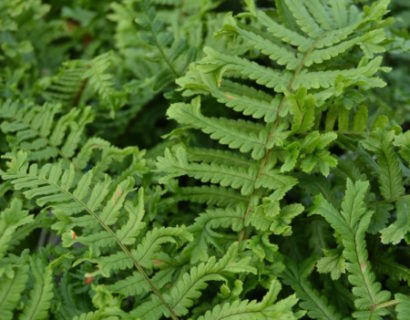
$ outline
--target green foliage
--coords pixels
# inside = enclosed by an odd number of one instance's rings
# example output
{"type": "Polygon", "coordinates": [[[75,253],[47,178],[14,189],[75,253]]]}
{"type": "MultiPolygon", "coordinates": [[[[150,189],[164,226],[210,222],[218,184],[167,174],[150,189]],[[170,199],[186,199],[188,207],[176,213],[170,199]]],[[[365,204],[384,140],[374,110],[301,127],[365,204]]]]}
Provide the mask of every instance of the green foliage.
{"type": "Polygon", "coordinates": [[[403,0],[241,0],[123,0],[119,1],[63,0],[14,0],[0,3],[0,319],[122,320],[311,319],[407,319],[409,314],[410,204],[409,63],[409,5],[403,0]]]}

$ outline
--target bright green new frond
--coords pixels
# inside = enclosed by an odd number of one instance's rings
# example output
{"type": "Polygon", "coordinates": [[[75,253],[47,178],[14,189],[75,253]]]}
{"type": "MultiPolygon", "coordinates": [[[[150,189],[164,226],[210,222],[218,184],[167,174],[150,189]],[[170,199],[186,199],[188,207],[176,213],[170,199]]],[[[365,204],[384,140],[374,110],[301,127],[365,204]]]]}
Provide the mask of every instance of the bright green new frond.
{"type": "Polygon", "coordinates": [[[30,297],[27,304],[26,304],[22,313],[19,318],[21,320],[37,319],[38,320],[45,319],[49,319],[49,309],[51,305],[51,300],[53,297],[53,278],[52,265],[45,266],[44,262],[40,258],[36,258],[31,260],[31,271],[34,278],[34,286],[30,293],[30,297]]]}
{"type": "Polygon", "coordinates": [[[384,244],[390,243],[397,244],[410,232],[410,197],[407,196],[406,198],[399,199],[396,204],[396,220],[391,224],[387,227],[381,230],[381,239],[384,244]]]}
{"type": "Polygon", "coordinates": [[[359,181],[355,183],[348,179],[345,197],[341,207],[341,213],[337,210],[321,196],[317,196],[316,205],[312,212],[318,214],[325,218],[336,232],[342,236],[342,241],[344,248],[343,254],[346,260],[346,267],[349,273],[348,279],[353,286],[353,293],[355,297],[355,304],[356,310],[353,316],[359,319],[367,319],[373,316],[375,320],[386,314],[386,310],[383,304],[390,298],[390,292],[381,290],[381,284],[376,281],[375,274],[372,272],[366,248],[365,233],[369,225],[371,217],[373,213],[367,210],[363,201],[370,183],[359,181]]]}
{"type": "Polygon", "coordinates": [[[296,296],[290,296],[284,299],[277,301],[276,300],[281,287],[279,281],[273,280],[269,290],[263,298],[261,302],[244,300],[240,300],[215,306],[212,310],[208,311],[203,315],[198,318],[198,320],[220,320],[224,319],[229,320],[263,320],[268,318],[271,319],[285,319],[292,320],[297,319],[300,317],[294,313],[293,314],[292,308],[297,302],[296,296]]]}
{"type": "Polygon", "coordinates": [[[260,159],[264,154],[264,143],[267,137],[266,129],[263,126],[250,122],[242,120],[238,120],[234,121],[229,119],[219,118],[211,118],[202,115],[200,111],[200,99],[192,100],[192,104],[184,104],[180,103],[171,105],[167,112],[168,117],[172,118],[182,124],[191,126],[195,128],[199,129],[205,133],[209,134],[211,139],[218,140],[221,144],[226,145],[233,149],[239,149],[240,152],[246,153],[251,152],[253,159],[260,159]]]}
{"type": "Polygon", "coordinates": [[[24,106],[17,102],[8,101],[7,103],[3,104],[0,110],[0,116],[3,120],[1,126],[1,130],[10,137],[14,149],[28,151],[30,160],[49,160],[57,157],[70,158],[73,156],[80,142],[85,126],[93,120],[93,114],[91,108],[78,109],[74,109],[62,116],[57,121],[55,118],[57,114],[61,112],[61,106],[53,104],[45,104],[42,106],[36,106],[30,105],[24,106]]]}
{"type": "Polygon", "coordinates": [[[286,284],[290,285],[295,291],[298,298],[301,299],[300,305],[303,309],[307,310],[307,314],[313,319],[326,320],[341,320],[343,318],[335,308],[335,307],[329,304],[326,297],[321,295],[317,290],[312,287],[307,278],[312,270],[315,262],[308,260],[298,267],[296,263],[288,259],[287,263],[287,267],[281,276],[286,284]]]}

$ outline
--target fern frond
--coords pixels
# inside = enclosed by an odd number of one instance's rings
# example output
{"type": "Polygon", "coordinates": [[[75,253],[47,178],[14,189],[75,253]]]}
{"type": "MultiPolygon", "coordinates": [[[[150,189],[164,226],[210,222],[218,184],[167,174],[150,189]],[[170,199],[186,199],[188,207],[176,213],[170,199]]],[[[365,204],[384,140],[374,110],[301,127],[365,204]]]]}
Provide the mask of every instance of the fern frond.
{"type": "Polygon", "coordinates": [[[218,140],[222,145],[227,145],[231,148],[236,149],[244,153],[251,152],[253,158],[260,159],[264,154],[264,143],[267,137],[267,134],[263,126],[241,120],[234,121],[229,119],[219,118],[211,118],[203,116],[200,111],[200,100],[196,99],[190,104],[184,104],[180,103],[174,104],[167,110],[167,116],[182,124],[191,126],[195,128],[199,129],[205,133],[209,134],[211,139],[218,140]]]}
{"type": "Polygon", "coordinates": [[[240,203],[244,203],[247,199],[233,189],[215,186],[200,186],[198,187],[187,187],[179,188],[178,192],[175,196],[177,200],[182,201],[188,201],[199,203],[205,203],[209,205],[214,205],[226,207],[230,206],[234,206],[240,203]]]}
{"type": "Polygon", "coordinates": [[[181,146],[177,146],[172,153],[169,149],[165,150],[164,157],[159,157],[157,160],[157,169],[168,173],[166,178],[187,175],[203,182],[210,182],[219,184],[224,187],[229,186],[235,189],[241,189],[241,193],[244,195],[249,194],[252,190],[252,183],[256,176],[256,170],[251,167],[236,167],[210,163],[189,163],[187,157],[185,149],[181,146]]]}
{"type": "MultiPolygon", "coordinates": [[[[237,245],[232,245],[223,258],[218,261],[213,256],[206,263],[202,263],[197,266],[192,267],[189,272],[182,274],[175,284],[165,296],[166,300],[178,316],[185,315],[188,313],[188,308],[192,306],[194,301],[200,297],[201,293],[207,286],[207,281],[226,281],[225,274],[248,272],[255,272],[248,264],[248,260],[244,259],[237,261],[237,245]]],[[[150,319],[159,319],[162,313],[168,314],[165,309],[159,305],[158,300],[152,296],[150,300],[136,308],[131,314],[135,317],[145,318],[149,315],[150,319]]]]}
{"type": "MultiPolygon", "coordinates": [[[[98,223],[97,227],[91,224],[89,217],[78,217],[76,222],[76,216],[70,219],[85,232],[100,230],[112,238],[122,251],[107,257],[100,258],[101,266],[101,272],[107,274],[114,268],[122,269],[134,267],[141,273],[160,302],[172,315],[173,311],[165,303],[161,294],[151,281],[143,269],[143,265],[152,265],[151,254],[157,247],[152,244],[157,240],[157,244],[164,242],[173,242],[172,234],[182,235],[189,237],[183,228],[165,228],[156,233],[147,234],[146,239],[139,245],[135,251],[130,252],[120,238],[124,229],[114,231],[111,227],[118,219],[122,212],[124,202],[134,183],[133,179],[129,177],[118,185],[112,195],[109,194],[110,180],[107,175],[103,182],[97,182],[93,188],[91,186],[93,175],[92,171],[89,171],[77,180],[73,164],[68,169],[63,170],[61,163],[53,164],[47,164],[40,169],[36,164],[29,165],[26,161],[26,156],[22,151],[13,156],[9,156],[9,170],[1,173],[3,179],[11,181],[16,190],[23,190],[24,195],[30,199],[35,198],[38,205],[42,206],[47,205],[53,207],[58,213],[63,215],[62,221],[56,224],[56,228],[73,235],[72,231],[67,230],[66,219],[81,212],[86,212],[98,223]],[[114,263],[114,267],[108,268],[109,262],[114,263]],[[118,258],[117,262],[112,260],[118,258]]],[[[136,235],[127,234],[133,242],[136,235]]],[[[139,233],[139,228],[130,228],[135,232],[139,233]]],[[[74,232],[73,240],[77,237],[74,232]]]]}
{"type": "Polygon", "coordinates": [[[15,198],[10,202],[10,207],[3,211],[0,215],[0,259],[2,259],[6,253],[14,236],[17,229],[22,226],[29,224],[33,222],[33,215],[29,215],[27,210],[23,210],[22,203],[21,201],[15,198]]]}
{"type": "Polygon", "coordinates": [[[140,273],[135,272],[130,276],[126,277],[112,284],[105,286],[110,292],[122,294],[124,296],[133,296],[148,292],[149,292],[150,288],[145,279],[140,273]]]}
{"type": "Polygon", "coordinates": [[[379,176],[380,189],[381,193],[386,200],[390,200],[397,199],[404,194],[404,190],[401,170],[399,165],[399,161],[397,155],[391,145],[391,142],[387,140],[382,142],[381,148],[377,154],[377,161],[380,167],[379,176]]]}
{"type": "Polygon", "coordinates": [[[19,319],[23,320],[34,319],[49,319],[49,310],[51,306],[51,300],[53,297],[53,279],[52,264],[45,266],[40,257],[35,259],[31,259],[31,271],[33,275],[35,281],[34,286],[30,293],[30,297],[19,319]]]}
{"type": "Polygon", "coordinates": [[[110,51],[89,60],[77,60],[65,61],[56,75],[50,78],[42,79],[45,84],[45,90],[43,95],[46,100],[62,104],[65,106],[75,106],[84,105],[83,97],[85,92],[89,87],[101,99],[100,104],[103,108],[107,108],[113,110],[117,109],[124,104],[125,91],[118,90],[115,82],[113,74],[109,72],[113,61],[113,53],[110,51]]]}
{"type": "Polygon", "coordinates": [[[218,243],[219,238],[223,239],[223,234],[216,231],[216,229],[224,229],[228,228],[237,232],[243,228],[243,208],[239,206],[235,208],[229,208],[219,209],[221,208],[209,209],[198,216],[195,221],[188,229],[194,236],[194,240],[188,244],[184,251],[191,252],[191,262],[195,263],[199,261],[207,261],[209,257],[209,245],[213,246],[220,251],[224,250],[218,243]]]}
{"type": "Polygon", "coordinates": [[[117,109],[123,105],[124,101],[125,93],[116,89],[113,75],[107,71],[111,66],[113,56],[112,52],[107,52],[96,57],[89,63],[86,70],[83,75],[83,80],[87,79],[88,83],[100,97],[103,106],[107,104],[112,111],[117,109]]]}
{"type": "MultiPolygon", "coordinates": [[[[225,80],[221,83],[219,89],[215,84],[213,79],[206,75],[198,75],[194,68],[193,70],[189,71],[184,78],[178,80],[178,83],[183,86],[189,89],[190,85],[195,86],[195,84],[201,81],[205,82],[207,84],[201,88],[204,94],[208,93],[214,97],[218,102],[225,104],[229,108],[248,116],[251,116],[256,119],[263,118],[265,122],[271,122],[275,120],[280,102],[279,96],[274,97],[262,91],[233,81],[225,80]],[[191,75],[193,77],[200,77],[201,80],[194,79],[190,80],[191,75]]],[[[189,90],[183,94],[190,95],[189,90]]]]}
{"type": "MultiPolygon", "coordinates": [[[[155,256],[161,248],[161,244],[168,243],[175,243],[179,240],[183,242],[192,239],[190,233],[183,227],[167,228],[163,228],[153,229],[146,233],[135,250],[131,250],[131,254],[134,260],[144,267],[152,269],[155,256]]],[[[101,274],[107,277],[111,274],[120,270],[131,269],[133,265],[132,261],[130,261],[129,256],[123,252],[117,252],[117,253],[101,257],[96,261],[100,267],[101,274]]]]}
{"type": "Polygon", "coordinates": [[[208,311],[203,315],[198,318],[198,320],[220,320],[224,319],[233,320],[263,320],[268,318],[273,319],[287,319],[292,320],[300,317],[293,313],[292,308],[297,302],[296,296],[290,296],[284,299],[277,301],[276,300],[281,287],[280,283],[274,279],[271,284],[269,290],[263,298],[261,302],[244,300],[239,300],[229,303],[225,303],[220,305],[216,305],[212,310],[208,311]]]}
{"type": "Polygon", "coordinates": [[[328,303],[326,296],[321,295],[309,282],[307,278],[312,270],[314,263],[308,260],[304,262],[300,267],[294,262],[290,260],[287,260],[287,267],[281,276],[286,284],[290,285],[295,292],[298,298],[301,299],[300,305],[303,309],[307,310],[307,314],[313,319],[328,320],[340,320],[344,318],[340,315],[336,308],[328,303]]]}
{"type": "Polygon", "coordinates": [[[64,158],[71,158],[74,154],[80,142],[85,126],[93,120],[93,114],[91,108],[77,109],[73,109],[68,113],[60,117],[56,122],[55,115],[61,112],[61,105],[50,104],[46,104],[42,106],[21,106],[19,102],[8,101],[0,108],[0,118],[4,119],[1,125],[1,130],[11,138],[12,145],[15,150],[23,150],[29,153],[30,160],[48,160],[60,156],[64,158]]]}
{"type": "Polygon", "coordinates": [[[377,308],[377,306],[385,302],[389,299],[390,295],[388,291],[381,290],[381,284],[376,281],[375,274],[372,272],[366,248],[365,237],[365,233],[369,225],[372,213],[366,210],[364,199],[369,183],[361,181],[354,183],[350,180],[348,180],[341,213],[337,210],[321,196],[316,197],[316,205],[312,212],[320,215],[325,218],[336,232],[342,235],[342,241],[344,248],[343,254],[346,260],[346,267],[349,273],[348,280],[353,286],[353,293],[355,297],[355,304],[356,310],[353,315],[357,319],[367,319],[370,317],[377,319],[386,314],[386,308],[377,308]]]}
{"type": "Polygon", "coordinates": [[[29,264],[24,264],[19,266],[18,266],[11,277],[4,276],[3,274],[0,278],[0,318],[5,320],[9,320],[13,319],[13,312],[18,303],[21,301],[21,296],[26,286],[29,274],[29,264]]]}
{"type": "Polygon", "coordinates": [[[87,68],[87,63],[83,60],[74,60],[72,61],[67,61],[63,63],[58,73],[49,79],[44,79],[43,82],[50,82],[45,85],[45,89],[42,93],[43,97],[48,101],[59,103],[69,106],[76,106],[80,104],[81,96],[85,89],[86,83],[83,78],[83,75],[87,68]]]}
{"type": "Polygon", "coordinates": [[[400,242],[410,231],[410,218],[409,214],[410,210],[410,197],[406,197],[401,199],[397,201],[396,206],[396,220],[387,227],[381,230],[381,238],[382,242],[386,244],[389,243],[396,244],[400,242]]]}
{"type": "Polygon", "coordinates": [[[400,294],[396,294],[395,297],[398,302],[397,307],[396,305],[397,319],[400,320],[405,320],[408,316],[410,312],[410,299],[408,295],[400,294]]]}

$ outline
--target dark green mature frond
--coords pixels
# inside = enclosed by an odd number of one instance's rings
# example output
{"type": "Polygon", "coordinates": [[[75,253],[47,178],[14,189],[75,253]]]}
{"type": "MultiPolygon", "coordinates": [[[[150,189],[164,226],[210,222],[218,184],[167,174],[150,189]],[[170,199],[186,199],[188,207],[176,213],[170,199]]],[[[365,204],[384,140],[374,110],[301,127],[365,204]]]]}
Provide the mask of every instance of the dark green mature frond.
{"type": "Polygon", "coordinates": [[[66,107],[85,105],[82,101],[83,97],[89,88],[100,98],[100,104],[103,109],[107,109],[114,111],[123,106],[126,93],[118,89],[113,76],[109,71],[111,67],[113,59],[113,52],[107,52],[89,60],[74,60],[65,62],[60,69],[59,73],[53,77],[44,79],[43,80],[45,91],[43,95],[46,100],[62,104],[66,107]]]}
{"type": "Polygon", "coordinates": [[[13,150],[23,150],[29,153],[30,160],[49,160],[57,158],[55,157],[69,158],[73,157],[78,147],[83,134],[85,126],[93,120],[93,114],[91,108],[77,109],[73,109],[65,115],[60,116],[58,120],[55,119],[57,114],[61,113],[61,105],[48,103],[41,106],[30,105],[24,106],[18,101],[13,102],[9,100],[0,107],[0,116],[3,120],[0,129],[9,137],[13,150]]]}
{"type": "Polygon", "coordinates": [[[313,319],[328,320],[338,320],[343,319],[342,315],[336,310],[336,308],[328,303],[326,296],[321,295],[316,289],[312,287],[307,278],[312,271],[314,265],[314,261],[308,260],[299,267],[295,262],[288,260],[287,263],[287,268],[281,276],[286,284],[288,284],[296,292],[296,296],[301,300],[300,305],[303,309],[307,310],[307,314],[313,319]]]}

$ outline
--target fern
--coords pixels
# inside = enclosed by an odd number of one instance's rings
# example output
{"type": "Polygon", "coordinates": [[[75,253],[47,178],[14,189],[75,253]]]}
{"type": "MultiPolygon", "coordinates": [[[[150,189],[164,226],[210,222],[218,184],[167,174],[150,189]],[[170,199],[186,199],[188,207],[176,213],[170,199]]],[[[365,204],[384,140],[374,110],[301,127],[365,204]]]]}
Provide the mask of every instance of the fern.
{"type": "MultiPolygon", "coordinates": [[[[51,205],[61,212],[62,223],[57,224],[56,228],[62,233],[70,233],[72,238],[76,238],[76,233],[68,229],[64,216],[74,216],[70,220],[74,223],[70,227],[82,227],[84,232],[96,231],[94,227],[89,225],[90,219],[86,217],[75,217],[79,212],[86,211],[93,219],[97,221],[100,229],[99,238],[108,238],[107,233],[121,249],[127,259],[118,265],[120,269],[127,266],[127,261],[131,262],[150,284],[151,288],[159,298],[161,303],[165,304],[161,294],[149,279],[142,266],[122,241],[125,235],[132,238],[137,235],[138,229],[126,230],[127,226],[115,232],[110,226],[118,220],[125,198],[130,191],[133,183],[130,177],[118,185],[113,195],[108,195],[109,183],[107,177],[104,182],[97,183],[91,190],[92,171],[83,175],[79,181],[75,181],[75,172],[72,165],[68,170],[63,171],[61,164],[46,165],[40,169],[36,164],[29,166],[26,162],[26,155],[20,151],[15,157],[10,158],[9,171],[2,174],[3,179],[10,179],[17,190],[26,189],[24,193],[27,198],[37,198],[37,202],[40,206],[51,205]],[[127,231],[137,233],[126,235],[127,231]]],[[[106,245],[105,240],[101,244],[106,245]]],[[[173,309],[169,310],[173,315],[173,309]]]]}
{"type": "Polygon", "coordinates": [[[4,120],[1,125],[2,132],[6,134],[13,140],[13,144],[16,150],[24,150],[30,153],[30,159],[35,160],[49,160],[57,157],[70,158],[73,156],[78,146],[86,125],[93,120],[93,115],[90,108],[80,109],[75,109],[61,117],[54,123],[54,119],[55,115],[61,112],[61,105],[46,104],[42,107],[38,106],[33,106],[21,107],[17,101],[9,101],[1,106],[0,117],[4,120]]]}
{"type": "Polygon", "coordinates": [[[30,293],[30,298],[29,302],[25,307],[23,312],[20,317],[20,319],[48,319],[48,310],[51,305],[51,300],[53,296],[52,265],[44,267],[43,263],[38,259],[30,261],[32,271],[35,281],[34,287],[30,293]]]}
{"type": "Polygon", "coordinates": [[[211,311],[207,311],[204,315],[199,317],[198,320],[235,319],[265,319],[268,317],[281,319],[296,319],[300,318],[291,311],[292,307],[297,301],[294,296],[290,296],[282,300],[275,302],[281,287],[278,281],[273,281],[267,293],[261,302],[257,303],[256,301],[236,301],[215,306],[211,311]]]}
{"type": "Polygon", "coordinates": [[[29,266],[26,264],[22,264],[16,268],[11,276],[6,276],[2,275],[0,287],[1,291],[0,300],[0,314],[1,318],[6,320],[13,319],[13,313],[21,298],[21,296],[26,286],[28,278],[29,266]]]}
{"type": "Polygon", "coordinates": [[[372,213],[366,210],[364,202],[364,197],[369,185],[368,182],[359,181],[354,183],[348,179],[347,183],[345,196],[342,206],[342,211],[339,213],[336,209],[320,196],[316,199],[316,205],[312,212],[319,214],[324,217],[339,234],[343,236],[344,256],[347,261],[346,268],[350,274],[348,279],[353,286],[353,293],[356,297],[355,302],[356,311],[354,317],[360,319],[366,319],[370,317],[376,317],[377,319],[386,314],[386,310],[381,306],[390,298],[390,293],[381,289],[381,284],[375,281],[375,276],[371,269],[368,257],[364,235],[370,221],[372,213]]]}
{"type": "Polygon", "coordinates": [[[69,1],[16,0],[0,2],[0,178],[0,319],[110,319],[115,320],[154,319],[408,319],[408,305],[410,224],[408,219],[410,144],[408,131],[409,111],[408,4],[403,0],[304,0],[246,1],[222,0],[183,1],[179,0],[69,1]]]}
{"type": "Polygon", "coordinates": [[[326,296],[322,296],[319,292],[312,287],[307,279],[312,270],[313,265],[311,260],[306,260],[300,267],[293,261],[287,261],[288,268],[282,275],[283,278],[286,284],[290,285],[295,291],[298,297],[302,300],[300,305],[303,309],[307,310],[307,314],[314,319],[322,319],[326,320],[335,319],[343,319],[342,315],[333,306],[328,303],[326,296]]]}
{"type": "MultiPolygon", "coordinates": [[[[252,234],[252,230],[275,230],[277,234],[291,234],[289,223],[303,210],[292,210],[288,217],[282,216],[272,213],[272,208],[287,207],[282,198],[299,182],[296,178],[284,173],[297,170],[310,174],[318,171],[328,177],[331,168],[337,166],[337,160],[329,152],[330,144],[338,138],[334,132],[320,133],[316,124],[320,118],[320,111],[325,109],[347,89],[358,84],[363,90],[384,86],[383,81],[375,75],[381,68],[381,57],[375,55],[385,50],[380,44],[385,38],[381,20],[388,2],[382,1],[369,8],[366,13],[359,13],[356,7],[344,5],[334,12],[327,7],[333,4],[315,3],[315,7],[323,5],[320,15],[310,15],[314,7],[307,0],[297,5],[292,1],[284,1],[282,5],[289,13],[288,17],[296,27],[292,30],[274,19],[266,12],[256,8],[252,2],[247,1],[248,12],[235,18],[229,15],[225,18],[223,28],[217,34],[227,37],[232,51],[216,50],[209,47],[204,49],[205,56],[199,61],[191,65],[189,71],[177,81],[184,97],[193,99],[188,103],[176,103],[171,105],[167,112],[167,116],[183,126],[201,131],[217,142],[221,149],[238,151],[248,157],[247,163],[240,162],[241,156],[231,152],[222,162],[218,148],[208,148],[208,152],[202,151],[205,156],[197,157],[189,156],[192,144],[174,147],[165,151],[164,156],[157,159],[157,169],[165,174],[161,181],[185,175],[205,183],[239,191],[246,199],[242,210],[243,228],[237,234],[241,241],[252,234]],[[234,116],[228,111],[229,117],[213,117],[205,115],[207,111],[202,106],[200,96],[210,96],[219,103],[236,112],[234,116]],[[357,46],[366,58],[349,64],[348,68],[340,69],[339,60],[349,53],[357,51],[357,46]],[[335,13],[352,17],[339,25],[333,23],[335,13]],[[320,26],[327,23],[327,29],[320,26]],[[381,26],[373,28],[373,24],[381,26]]],[[[362,129],[361,119],[357,118],[355,126],[362,129]]]]}

